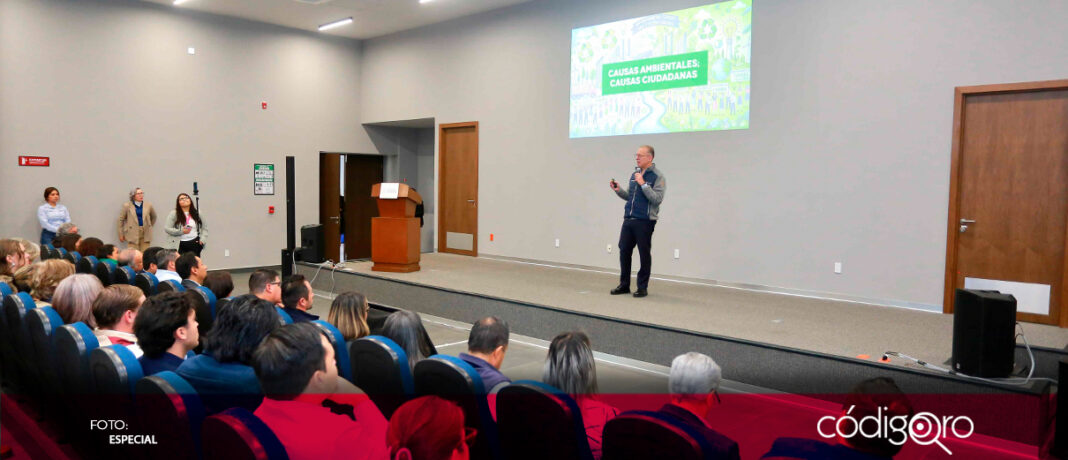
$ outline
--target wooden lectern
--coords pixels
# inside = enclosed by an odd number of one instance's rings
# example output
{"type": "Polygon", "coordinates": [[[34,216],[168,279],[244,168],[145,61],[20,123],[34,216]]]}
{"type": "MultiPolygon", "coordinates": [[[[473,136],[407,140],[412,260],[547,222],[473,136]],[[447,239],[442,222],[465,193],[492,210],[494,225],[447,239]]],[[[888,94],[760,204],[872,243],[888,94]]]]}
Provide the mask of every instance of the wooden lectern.
{"type": "Polygon", "coordinates": [[[398,198],[381,198],[382,183],[373,185],[371,193],[376,200],[380,217],[372,218],[372,239],[371,258],[373,262],[372,270],[392,272],[412,272],[420,270],[420,228],[419,219],[414,217],[416,205],[423,203],[420,195],[404,183],[399,184],[398,198]]]}

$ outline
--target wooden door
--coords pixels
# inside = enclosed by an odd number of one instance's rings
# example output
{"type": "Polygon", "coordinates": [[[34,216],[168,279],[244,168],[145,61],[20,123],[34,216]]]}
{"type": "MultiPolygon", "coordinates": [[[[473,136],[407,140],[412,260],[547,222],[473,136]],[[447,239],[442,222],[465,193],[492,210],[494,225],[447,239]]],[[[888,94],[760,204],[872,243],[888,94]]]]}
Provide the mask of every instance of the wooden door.
{"type": "Polygon", "coordinates": [[[371,187],[383,181],[384,166],[383,157],[378,155],[347,155],[345,165],[345,193],[343,221],[344,227],[346,260],[357,259],[367,259],[371,257],[371,219],[378,216],[377,206],[375,200],[371,195],[371,187]]]}
{"type": "Polygon", "coordinates": [[[324,243],[324,257],[328,260],[338,261],[340,253],[341,218],[341,195],[340,190],[341,182],[341,154],[333,153],[320,153],[319,176],[320,189],[319,194],[319,223],[323,225],[324,243]]]}
{"type": "Polygon", "coordinates": [[[464,123],[443,124],[439,125],[439,157],[440,177],[439,186],[438,245],[439,251],[473,256],[477,256],[478,190],[478,122],[466,122],[464,123]]]}
{"type": "Polygon", "coordinates": [[[1061,81],[956,88],[956,96],[944,311],[953,312],[954,289],[963,287],[992,288],[1012,293],[1018,298],[1018,320],[1068,326],[1063,289],[1068,268],[1065,247],[1068,236],[1068,83],[1061,81]]]}

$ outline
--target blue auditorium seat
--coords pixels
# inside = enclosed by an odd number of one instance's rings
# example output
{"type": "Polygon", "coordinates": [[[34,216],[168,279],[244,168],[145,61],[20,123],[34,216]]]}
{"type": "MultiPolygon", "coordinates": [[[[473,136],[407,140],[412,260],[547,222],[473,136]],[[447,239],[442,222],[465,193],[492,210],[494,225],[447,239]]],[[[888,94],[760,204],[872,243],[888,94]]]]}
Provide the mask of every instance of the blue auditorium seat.
{"type": "Polygon", "coordinates": [[[476,460],[504,458],[499,455],[499,441],[495,423],[489,408],[483,381],[475,369],[459,358],[445,355],[434,355],[417,363],[413,371],[415,388],[417,395],[436,395],[456,402],[464,411],[466,425],[478,430],[478,435],[471,449],[471,458],[476,460]]]}
{"type": "Polygon", "coordinates": [[[115,283],[115,273],[117,270],[117,265],[113,261],[103,260],[96,265],[94,273],[105,287],[109,286],[115,283]]]}
{"type": "Polygon", "coordinates": [[[593,455],[590,449],[580,407],[569,395],[554,387],[537,381],[522,380],[503,387],[496,395],[496,411],[498,431],[504,458],[520,460],[534,460],[550,458],[556,460],[593,460],[593,455]]]}
{"type": "Polygon", "coordinates": [[[323,320],[316,320],[312,322],[325,331],[331,344],[334,348],[338,371],[340,376],[351,382],[353,381],[352,364],[349,355],[348,345],[340,331],[333,325],[323,320]]]}
{"type": "Polygon", "coordinates": [[[6,283],[0,283],[0,299],[7,297],[7,296],[15,293],[13,289],[6,283]]]}
{"type": "Polygon", "coordinates": [[[32,351],[32,358],[35,362],[34,368],[37,380],[46,394],[59,395],[62,390],[55,366],[56,362],[53,341],[53,334],[56,329],[64,324],[60,316],[52,307],[40,307],[28,311],[24,319],[32,351]]]}
{"type": "Polygon", "coordinates": [[[134,285],[141,289],[146,298],[158,293],[158,288],[159,282],[155,275],[146,271],[144,272],[138,273],[134,281],[134,285]]]}
{"type": "Polygon", "coordinates": [[[707,443],[702,435],[684,424],[668,416],[654,412],[644,411],[631,411],[623,413],[609,421],[605,426],[603,437],[603,460],[642,460],[650,458],[667,458],[683,460],[717,460],[713,450],[707,443]]]}
{"type": "Polygon", "coordinates": [[[46,260],[56,257],[56,249],[51,243],[47,243],[41,247],[40,256],[41,261],[46,260]]]}
{"type": "Polygon", "coordinates": [[[4,297],[3,306],[5,318],[5,326],[18,370],[20,382],[26,384],[24,389],[36,388],[36,383],[32,380],[37,374],[33,368],[34,364],[32,356],[33,350],[25,324],[24,318],[28,311],[37,308],[36,302],[28,293],[21,292],[4,297]]]}
{"type": "Polygon", "coordinates": [[[180,282],[172,280],[168,280],[158,283],[158,293],[169,292],[184,292],[186,289],[180,282]]]}
{"type": "Polygon", "coordinates": [[[171,457],[193,459],[201,457],[201,444],[200,440],[201,428],[206,414],[202,401],[190,384],[172,371],[165,371],[140,379],[136,385],[135,403],[141,424],[139,428],[143,433],[155,435],[157,444],[152,449],[171,457]]]}
{"type": "Polygon", "coordinates": [[[78,263],[82,258],[82,255],[76,251],[72,251],[64,254],[64,259],[72,263],[77,267],[78,263]]]}
{"type": "Polygon", "coordinates": [[[286,312],[280,307],[276,306],[276,310],[279,315],[279,320],[282,325],[293,324],[293,320],[290,315],[286,312]]]}
{"type": "Polygon", "coordinates": [[[15,352],[15,341],[13,337],[13,332],[10,331],[7,324],[6,315],[7,304],[10,302],[19,302],[18,298],[7,299],[15,295],[5,283],[0,283],[0,289],[8,293],[0,297],[0,355],[3,359],[2,364],[4,382],[13,387],[19,385],[21,375],[19,372],[18,357],[15,352]]]}
{"type": "Polygon", "coordinates": [[[67,260],[68,251],[65,249],[61,247],[62,248],[56,248],[56,252],[52,258],[57,258],[67,260]]]}
{"type": "Polygon", "coordinates": [[[406,352],[392,340],[386,337],[374,335],[361,338],[349,343],[349,354],[353,376],[352,382],[367,394],[380,410],[388,420],[398,407],[414,396],[414,383],[406,352]]]}
{"type": "Polygon", "coordinates": [[[89,373],[99,404],[94,412],[103,416],[126,420],[133,420],[135,415],[133,400],[136,384],[144,376],[140,364],[131,351],[122,345],[106,345],[93,350],[89,355],[89,373]]]}
{"type": "Polygon", "coordinates": [[[76,264],[76,273],[89,274],[96,275],[96,268],[100,261],[94,256],[90,255],[91,256],[82,257],[76,264]]]}
{"type": "Polygon", "coordinates": [[[122,266],[117,269],[114,273],[114,277],[113,278],[114,284],[123,284],[134,285],[137,273],[129,266],[122,266]]]}
{"type": "Polygon", "coordinates": [[[89,377],[89,354],[100,346],[98,339],[87,325],[81,322],[59,326],[53,333],[53,346],[55,350],[55,358],[58,377],[64,389],[64,393],[73,397],[92,393],[92,381],[89,377]]]}
{"type": "Polygon", "coordinates": [[[230,459],[287,460],[288,456],[284,447],[277,437],[265,423],[248,410],[239,408],[232,408],[220,413],[206,418],[201,429],[203,451],[210,453],[211,458],[230,459]]]}

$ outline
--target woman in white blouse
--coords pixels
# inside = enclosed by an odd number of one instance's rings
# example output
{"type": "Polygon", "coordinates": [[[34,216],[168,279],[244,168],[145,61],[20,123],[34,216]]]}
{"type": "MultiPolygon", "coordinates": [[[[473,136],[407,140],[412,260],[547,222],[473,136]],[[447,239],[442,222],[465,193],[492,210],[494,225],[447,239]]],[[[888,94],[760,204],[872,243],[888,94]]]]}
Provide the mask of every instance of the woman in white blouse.
{"type": "Polygon", "coordinates": [[[42,245],[50,244],[55,237],[60,225],[71,221],[70,215],[67,209],[64,205],[58,203],[61,195],[56,187],[47,187],[44,191],[44,198],[47,202],[41,205],[37,211],[37,217],[42,229],[40,241],[42,245]]]}
{"type": "Polygon", "coordinates": [[[164,229],[168,236],[168,242],[166,247],[177,249],[179,253],[194,252],[199,258],[207,235],[207,230],[189,195],[181,192],[176,199],[176,207],[169,214],[166,220],[164,229]]]}

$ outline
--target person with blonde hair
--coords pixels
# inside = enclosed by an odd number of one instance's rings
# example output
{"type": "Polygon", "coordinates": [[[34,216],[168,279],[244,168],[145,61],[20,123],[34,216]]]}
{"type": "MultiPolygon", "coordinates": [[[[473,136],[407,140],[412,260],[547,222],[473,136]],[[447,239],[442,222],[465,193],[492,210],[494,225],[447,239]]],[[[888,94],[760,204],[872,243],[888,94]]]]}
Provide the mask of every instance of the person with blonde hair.
{"type": "Polygon", "coordinates": [[[56,288],[51,301],[52,306],[60,316],[65,324],[70,324],[78,322],[83,322],[92,329],[96,329],[96,322],[92,312],[93,303],[104,288],[97,276],[86,274],[74,274],[62,280],[56,288]]]}
{"type": "Polygon", "coordinates": [[[31,296],[36,300],[40,302],[50,302],[57,287],[65,278],[72,276],[75,272],[75,268],[73,264],[66,260],[60,259],[50,259],[41,262],[39,267],[35,271],[31,284],[32,288],[31,296]]]}
{"type": "Polygon", "coordinates": [[[26,255],[21,244],[17,240],[11,239],[0,239],[0,282],[11,284],[12,278],[16,270],[27,264],[26,255]]]}
{"type": "Polygon", "coordinates": [[[129,195],[129,201],[123,203],[118,220],[118,238],[120,242],[126,242],[129,248],[133,248],[142,251],[149,247],[152,239],[152,228],[157,219],[156,213],[150,202],[144,200],[144,191],[140,188],[134,188],[129,195]]]}
{"type": "Polygon", "coordinates": [[[327,318],[327,322],[335,326],[341,333],[346,341],[355,340],[370,335],[370,329],[367,323],[367,318],[369,311],[369,303],[363,294],[353,291],[340,293],[332,302],[327,318]]]}
{"type": "Polygon", "coordinates": [[[20,292],[31,292],[33,288],[33,278],[37,269],[41,266],[41,262],[36,262],[19,268],[13,275],[11,285],[20,292]]]}
{"type": "Polygon", "coordinates": [[[25,264],[28,265],[38,260],[40,256],[40,246],[38,244],[23,238],[12,238],[21,244],[25,257],[25,264]]]}

